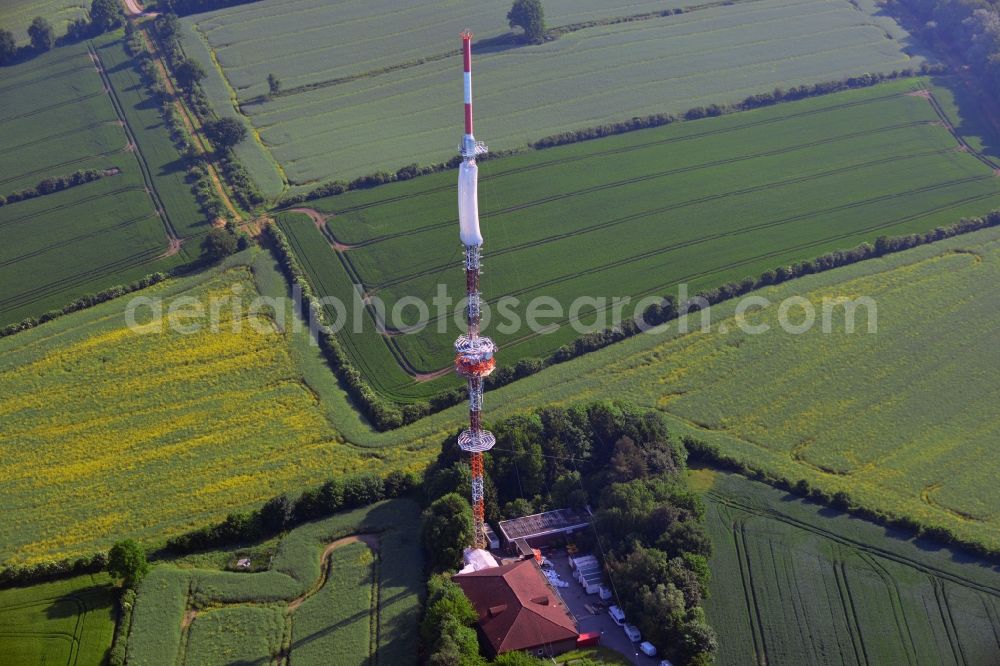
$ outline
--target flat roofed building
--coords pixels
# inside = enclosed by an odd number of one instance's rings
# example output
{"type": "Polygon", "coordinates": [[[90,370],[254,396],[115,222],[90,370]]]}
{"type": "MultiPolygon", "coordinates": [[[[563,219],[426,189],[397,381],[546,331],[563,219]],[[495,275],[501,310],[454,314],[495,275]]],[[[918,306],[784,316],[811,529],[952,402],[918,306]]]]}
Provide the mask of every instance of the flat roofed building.
{"type": "Polygon", "coordinates": [[[504,547],[510,549],[514,541],[518,539],[523,539],[531,546],[541,546],[548,545],[560,537],[571,534],[588,526],[591,518],[590,514],[584,510],[566,509],[560,509],[498,522],[498,526],[502,537],[504,547]]]}

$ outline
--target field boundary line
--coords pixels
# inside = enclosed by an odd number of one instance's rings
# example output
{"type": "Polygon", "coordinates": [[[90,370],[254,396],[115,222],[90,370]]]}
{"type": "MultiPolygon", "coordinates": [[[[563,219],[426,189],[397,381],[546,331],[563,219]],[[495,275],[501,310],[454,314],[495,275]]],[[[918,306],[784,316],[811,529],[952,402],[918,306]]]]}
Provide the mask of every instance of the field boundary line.
{"type": "MultiPolygon", "coordinates": [[[[481,183],[508,176],[518,175],[541,168],[636,151],[646,149],[652,146],[664,145],[719,135],[781,122],[786,120],[806,117],[889,100],[905,96],[905,93],[890,93],[890,94],[871,97],[778,116],[722,128],[707,130],[677,137],[673,137],[591,152],[581,155],[553,159],[519,168],[495,172],[482,178],[481,183]]],[[[416,193],[387,198],[375,202],[334,209],[335,214],[340,215],[438,192],[454,189],[453,183],[439,187],[426,189],[416,193]]],[[[534,149],[540,151],[552,150],[564,146],[553,146],[534,149]]],[[[750,109],[746,111],[733,112],[732,116],[758,110],[750,109]]],[[[489,161],[503,164],[502,158],[489,161]]],[[[790,101],[789,105],[809,99],[790,101]]],[[[421,228],[435,228],[443,225],[435,225],[421,228]]],[[[383,236],[388,239],[397,235],[392,234],[383,236]]],[[[698,121],[682,121],[692,123],[698,121]]]]}
{"type": "Polygon", "coordinates": [[[136,135],[129,123],[116,90],[112,84],[99,54],[92,41],[88,41],[88,49],[99,74],[106,86],[108,95],[134,149],[135,156],[152,203],[163,224],[169,242],[178,238],[178,234],[170,219],[157,190],[148,165],[136,135]]]}

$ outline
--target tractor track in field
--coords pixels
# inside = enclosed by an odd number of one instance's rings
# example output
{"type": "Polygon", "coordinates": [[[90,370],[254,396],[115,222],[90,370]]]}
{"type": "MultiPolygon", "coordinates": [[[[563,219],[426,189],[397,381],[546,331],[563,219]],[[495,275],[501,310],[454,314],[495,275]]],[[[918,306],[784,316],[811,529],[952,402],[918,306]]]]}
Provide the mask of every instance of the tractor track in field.
{"type": "Polygon", "coordinates": [[[858,664],[867,664],[871,663],[864,645],[863,637],[861,631],[861,623],[857,615],[857,610],[847,577],[846,560],[839,557],[834,563],[834,576],[842,609],[844,613],[844,619],[848,629],[855,658],[858,664]]]}
{"type": "Polygon", "coordinates": [[[160,249],[152,249],[121,258],[98,267],[92,267],[85,271],[52,281],[38,286],[30,290],[18,293],[4,299],[0,300],[0,308],[6,309],[25,306],[47,296],[48,294],[73,285],[85,280],[93,279],[145,264],[154,259],[158,253],[160,249]]]}
{"type": "Polygon", "coordinates": [[[132,225],[138,222],[149,219],[154,216],[148,214],[129,219],[101,229],[83,234],[54,243],[47,244],[43,247],[33,251],[27,252],[5,260],[0,261],[0,268],[7,267],[28,259],[42,255],[52,250],[71,245],[108,233],[116,231],[132,225]]]}
{"type": "MultiPolygon", "coordinates": [[[[325,79],[286,89],[271,97],[260,95],[238,103],[241,113],[244,106],[260,105],[272,100],[311,92],[368,78],[373,78],[403,70],[414,68],[460,55],[459,48],[427,55],[408,61],[339,77],[325,79]]],[[[546,34],[555,37],[593,28],[667,18],[674,14],[665,14],[662,10],[565,24],[548,28],[546,34]]],[[[714,0],[710,2],[682,7],[682,13],[687,13],[724,6],[749,4],[763,0],[714,0]]],[[[480,54],[489,54],[489,47],[483,48],[483,41],[496,43],[497,36],[472,43],[480,54]]],[[[309,57],[309,51],[277,57],[273,60],[279,61],[299,57],[309,57]]],[[[321,52],[326,49],[320,48],[314,52],[321,52]]],[[[135,0],[125,0],[126,5],[135,0]]],[[[245,90],[246,86],[238,89],[245,90]]]]}
{"type": "MultiPolygon", "coordinates": [[[[129,192],[144,192],[145,190],[142,186],[136,185],[127,185],[112,191],[99,194],[95,194],[67,203],[61,203],[55,206],[40,210],[30,214],[0,222],[0,228],[18,224],[35,219],[41,216],[57,211],[74,207],[80,204],[98,200],[107,197],[119,195],[129,192]]],[[[35,197],[35,199],[41,199],[44,197],[35,197]]]]}
{"type": "Polygon", "coordinates": [[[49,66],[44,66],[40,69],[46,73],[43,76],[29,81],[22,81],[10,85],[0,86],[0,94],[6,94],[13,90],[17,90],[40,83],[46,83],[55,79],[78,73],[88,69],[88,65],[85,60],[81,62],[85,63],[54,73],[49,73],[51,69],[49,66]]]}
{"type": "Polygon", "coordinates": [[[97,158],[110,157],[110,156],[120,154],[124,152],[123,148],[114,148],[106,152],[82,157],[27,172],[23,172],[17,175],[0,180],[0,184],[4,184],[16,180],[30,176],[47,174],[56,168],[70,166],[78,163],[97,158]]]}
{"type": "MultiPolygon", "coordinates": [[[[638,294],[632,298],[642,298],[679,283],[687,282],[797,250],[802,250],[866,233],[892,227],[963,204],[994,197],[993,192],[969,197],[917,213],[849,232],[815,240],[749,257],[737,262],[677,277],[669,282],[655,285],[638,294]]],[[[541,288],[555,285],[578,278],[582,275],[597,273],[626,265],[638,260],[645,259],[717,238],[696,239],[667,247],[652,250],[583,271],[554,278],[490,298],[489,303],[493,303],[502,298],[523,295],[541,288]]],[[[418,370],[410,363],[393,338],[380,336],[386,343],[401,369],[410,376],[431,374],[448,370],[449,366],[432,371],[418,370]]],[[[912,191],[882,196],[876,200],[890,200],[947,186],[991,178],[991,175],[956,180],[949,183],[937,184],[912,191]]],[[[509,348],[536,338],[545,332],[532,332],[503,344],[503,348],[509,348]]],[[[874,202],[870,201],[861,201],[810,214],[848,210],[874,202]]],[[[560,327],[572,321],[569,317],[552,322],[551,326],[560,327]]],[[[431,316],[427,324],[437,323],[443,316],[431,316]]],[[[736,235],[747,230],[719,234],[725,236],[736,235]]],[[[768,222],[765,227],[788,222],[768,222]]],[[[342,262],[348,260],[344,254],[337,254],[342,262]]],[[[360,363],[359,357],[354,355],[355,362],[360,363]]],[[[613,307],[609,304],[603,311],[613,307]]]]}
{"type": "MultiPolygon", "coordinates": [[[[969,197],[929,210],[832,237],[812,241],[791,247],[764,253],[733,263],[678,277],[669,282],[656,285],[638,294],[633,295],[633,298],[642,298],[674,285],[710,275],[788,252],[824,244],[832,240],[838,240],[860,234],[894,226],[962,204],[994,197],[992,193],[969,197]]],[[[502,298],[524,294],[540,288],[562,283],[576,278],[581,275],[599,272],[631,263],[635,258],[627,258],[599,267],[556,278],[495,297],[486,302],[493,303],[502,298]]],[[[450,366],[431,371],[418,370],[406,359],[405,354],[392,337],[380,336],[386,343],[400,368],[411,377],[419,375],[427,376],[437,373],[447,374],[450,366]]],[[[548,331],[541,331],[528,334],[504,343],[501,348],[507,349],[529,341],[548,331]]],[[[572,321],[568,316],[550,323],[547,328],[560,327],[572,321]]],[[[645,253],[637,258],[647,258],[669,250],[660,249],[645,253]]],[[[433,316],[428,320],[428,324],[439,322],[442,316],[433,316]]],[[[609,305],[604,308],[595,308],[594,313],[609,310],[613,305],[609,305]]],[[[980,176],[958,182],[969,180],[981,180],[980,176]]],[[[354,356],[355,362],[361,364],[358,356],[354,356]]],[[[347,258],[343,255],[338,255],[342,261],[347,258]]],[[[842,208],[851,208],[857,205],[850,205],[842,208]]],[[[902,196],[908,193],[903,193],[892,197],[902,196]]],[[[696,244],[697,240],[685,245],[696,244]]]]}
{"type": "Polygon", "coordinates": [[[107,94],[127,136],[130,145],[134,147],[135,156],[146,187],[147,193],[156,212],[160,219],[169,242],[179,237],[156,187],[149,165],[140,147],[136,134],[130,125],[122,103],[115,88],[112,84],[98,52],[92,41],[88,41],[88,50],[98,73],[105,85],[107,94]]]}
{"type": "MultiPolygon", "coordinates": [[[[82,126],[59,132],[40,138],[36,138],[20,144],[4,148],[5,153],[29,147],[57,139],[75,135],[108,124],[119,124],[120,120],[114,121],[98,121],[82,126]]],[[[23,173],[17,177],[23,177],[23,173]]]]}
{"type": "MultiPolygon", "coordinates": [[[[991,623],[995,640],[1000,644],[1000,620],[994,607],[992,614],[989,598],[1000,599],[1000,588],[972,581],[963,577],[914,560],[886,549],[846,537],[808,522],[802,521],[772,509],[749,504],[708,490],[705,494],[716,504],[718,513],[731,530],[751,626],[751,635],[759,663],[766,665],[768,658],[761,628],[765,626],[753,583],[746,529],[746,522],[752,518],[764,518],[806,531],[839,545],[866,565],[884,584],[893,609],[895,629],[911,663],[917,663],[917,650],[912,630],[907,619],[898,585],[883,563],[887,561],[921,572],[930,580],[938,612],[955,660],[959,664],[971,664],[957,632],[958,623],[952,612],[946,585],[955,585],[975,593],[991,623]]],[[[851,592],[845,557],[833,560],[833,571],[847,625],[851,631],[853,651],[858,663],[877,663],[867,651],[860,628],[862,624],[851,592]]]]}
{"type": "MultiPolygon", "coordinates": [[[[338,340],[344,345],[354,364],[358,369],[376,389],[388,394],[392,393],[396,387],[388,386],[382,383],[379,378],[381,373],[375,372],[369,363],[369,359],[359,351],[352,335],[338,335],[338,340]]],[[[335,293],[326,287],[320,272],[316,270],[309,256],[304,250],[298,237],[294,232],[286,233],[290,244],[303,267],[314,291],[319,285],[323,290],[316,293],[335,293]]],[[[383,336],[379,336],[396,362],[398,367],[412,377],[420,373],[408,361],[394,345],[389,343],[389,339],[383,336]]],[[[375,331],[379,331],[379,324],[372,313],[371,308],[365,307],[364,311],[369,318],[375,331]]],[[[336,254],[349,279],[353,279],[348,267],[344,262],[344,255],[340,253],[336,254]]]]}
{"type": "Polygon", "coordinates": [[[749,550],[746,537],[745,523],[753,515],[745,515],[731,520],[731,527],[736,555],[740,570],[740,574],[751,627],[751,634],[754,650],[759,664],[767,664],[767,648],[763,628],[766,624],[763,619],[761,608],[756,595],[749,557],[749,550]]]}
{"type": "MultiPolygon", "coordinates": [[[[489,253],[490,258],[528,249],[606,229],[647,217],[671,213],[684,208],[787,186],[805,183],[862,169],[948,153],[951,149],[923,151],[907,155],[897,155],[804,176],[798,176],[751,187],[706,195],[635,213],[542,238],[511,245],[489,253]]],[[[528,204],[511,207],[503,212],[509,212],[556,200],[659,177],[665,173],[625,180],[608,185],[597,186],[565,195],[559,195],[528,204]]],[[[369,286],[374,289],[382,289],[441,271],[449,266],[443,264],[369,286]]],[[[703,238],[710,239],[787,224],[798,219],[786,218],[703,238]]],[[[822,214],[829,210],[800,215],[822,214]]],[[[457,225],[457,219],[448,225],[457,225]]]]}
{"type": "Polygon", "coordinates": [[[991,159],[987,156],[977,151],[970,145],[965,140],[958,132],[931,91],[928,90],[923,97],[927,100],[942,124],[959,144],[962,150],[971,154],[978,160],[986,166],[990,168],[996,174],[1000,168],[1000,164],[991,159]]]}
{"type": "Polygon", "coordinates": [[[907,653],[909,663],[918,664],[918,652],[912,631],[903,608],[902,596],[897,582],[881,562],[875,557],[868,553],[859,552],[855,554],[872,569],[885,586],[890,596],[896,628],[899,635],[900,641],[907,653]]]}
{"type": "Polygon", "coordinates": [[[921,491],[921,500],[927,505],[950,515],[954,518],[961,521],[984,522],[985,518],[979,517],[969,513],[950,508],[941,504],[934,499],[934,494],[941,488],[943,484],[939,482],[934,482],[924,487],[921,491]]]}
{"type": "Polygon", "coordinates": [[[357,246],[342,243],[336,240],[328,228],[326,222],[328,218],[320,212],[311,208],[293,208],[286,211],[288,212],[305,214],[311,218],[315,226],[326,239],[329,243],[331,248],[339,252],[343,252],[352,249],[357,246]]]}
{"type": "MultiPolygon", "coordinates": [[[[908,123],[902,123],[872,130],[863,131],[783,148],[671,169],[600,184],[498,209],[483,216],[484,221],[494,217],[580,196],[675,175],[728,165],[751,160],[776,156],[860,137],[883,131],[891,131],[926,124],[924,120],[908,123]]],[[[377,243],[426,232],[454,227],[457,223],[457,217],[447,221],[396,234],[388,235],[355,244],[351,247],[363,247],[377,243]]],[[[836,173],[836,171],[816,173],[813,177],[801,176],[788,182],[780,181],[760,186],[755,189],[764,189],[836,173]]],[[[562,234],[506,248],[491,253],[492,255],[503,254],[517,248],[538,244],[551,238],[557,240],[568,234],[562,234]]],[[[948,153],[948,149],[918,152],[910,156],[892,156],[881,159],[891,160],[948,153]]],[[[569,234],[603,228],[612,224],[614,220],[575,230],[569,234]]],[[[721,193],[711,196],[717,198],[745,192],[741,189],[726,193],[721,193]]],[[[873,163],[862,163],[851,167],[843,167],[841,171],[868,166],[873,163]]],[[[698,204],[708,199],[700,198],[689,201],[698,204]]],[[[677,205],[688,203],[680,201],[677,205]]]]}
{"type": "MultiPolygon", "coordinates": [[[[495,296],[487,301],[492,303],[503,297],[518,296],[575,279],[583,275],[594,274],[709,241],[782,225],[819,214],[849,210],[872,203],[897,199],[945,187],[990,179],[992,176],[975,176],[907,191],[802,214],[740,230],[695,239],[654,249],[570,274],[560,276],[495,296]]],[[[818,239],[745,258],[740,261],[677,277],[669,282],[656,285],[633,297],[641,297],[681,282],[686,282],[722,271],[746,265],[764,259],[797,250],[802,250],[819,245],[902,224],[961,204],[993,197],[995,193],[987,193],[952,202],[939,207],[833,236],[818,239]]],[[[571,322],[569,318],[552,321],[553,326],[571,322]]],[[[442,316],[431,316],[427,323],[436,323],[442,316]]],[[[527,339],[533,335],[517,340],[527,339]]]]}
{"type": "Polygon", "coordinates": [[[996,587],[970,580],[961,576],[917,561],[888,549],[862,542],[779,512],[773,509],[765,509],[710,490],[705,493],[717,504],[752,515],[777,521],[803,530],[863,553],[914,569],[942,581],[946,581],[1000,599],[1000,586],[996,587]]]}
{"type": "Polygon", "coordinates": [[[32,111],[4,118],[0,118],[0,124],[15,120],[31,117],[48,111],[57,109],[62,107],[79,103],[79,102],[106,94],[106,90],[101,90],[96,92],[83,95],[69,100],[65,100],[51,105],[34,109],[32,111]]]}

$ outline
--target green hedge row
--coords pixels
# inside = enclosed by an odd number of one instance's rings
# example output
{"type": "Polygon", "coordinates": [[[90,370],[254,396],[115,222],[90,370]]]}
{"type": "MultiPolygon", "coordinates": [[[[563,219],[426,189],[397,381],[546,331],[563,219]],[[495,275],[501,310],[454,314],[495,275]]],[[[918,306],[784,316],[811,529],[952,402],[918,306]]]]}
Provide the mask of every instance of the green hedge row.
{"type": "Polygon", "coordinates": [[[194,143],[183,122],[178,115],[158,69],[153,63],[150,54],[146,51],[144,43],[133,24],[129,23],[126,32],[126,50],[136,61],[142,75],[142,80],[150,95],[159,105],[161,115],[168,129],[170,136],[183,160],[188,181],[192,183],[191,189],[202,212],[210,222],[225,214],[225,207],[215,190],[202,157],[195,147],[194,143]]]}
{"type": "Polygon", "coordinates": [[[0,196],[0,206],[14,203],[46,195],[95,181],[108,175],[119,172],[117,168],[106,170],[89,169],[85,170],[79,170],[69,175],[45,178],[34,187],[25,189],[5,196],[0,196]]]}
{"type": "Polygon", "coordinates": [[[23,586],[57,579],[86,574],[98,573],[104,570],[107,564],[107,554],[102,552],[80,558],[44,561],[31,565],[18,565],[8,566],[0,569],[0,588],[23,586]]]}
{"type": "Polygon", "coordinates": [[[1000,565],[1000,549],[992,549],[980,543],[967,541],[958,537],[945,527],[925,525],[917,519],[858,504],[847,492],[839,491],[832,494],[819,488],[813,488],[806,479],[792,480],[722,452],[719,448],[704,441],[685,436],[682,441],[689,453],[689,459],[708,463],[715,467],[735,472],[811,501],[842,511],[885,527],[901,531],[916,539],[926,539],[967,553],[996,565],[1000,565]]]}
{"type": "MultiPolygon", "coordinates": [[[[388,430],[404,425],[404,411],[380,398],[350,361],[333,332],[321,331],[318,336],[319,345],[332,369],[359,409],[378,430],[388,430]]],[[[298,286],[302,295],[302,316],[305,321],[326,324],[323,308],[315,294],[285,235],[275,223],[265,227],[264,234],[271,242],[283,271],[292,284],[298,286]]],[[[408,410],[412,421],[419,417],[408,410]]],[[[421,411],[420,416],[427,412],[421,411]]]]}
{"type": "MultiPolygon", "coordinates": [[[[874,86],[885,81],[943,72],[947,69],[942,65],[929,65],[925,63],[919,70],[909,68],[884,74],[877,73],[785,89],[777,88],[773,91],[752,95],[734,104],[695,107],[680,115],[664,113],[638,117],[623,121],[569,131],[545,137],[529,144],[530,149],[542,149],[657,127],[684,120],[694,120],[706,117],[718,116],[847,90],[874,86]]],[[[352,181],[332,181],[306,193],[286,196],[277,201],[279,207],[286,207],[359,189],[366,189],[389,183],[456,168],[461,164],[461,156],[456,156],[446,162],[423,166],[411,163],[395,172],[380,171],[356,178],[352,181]]],[[[521,150],[506,150],[489,153],[478,160],[503,158],[524,152],[521,150]]]]}
{"type": "Polygon", "coordinates": [[[945,68],[941,65],[929,65],[925,63],[918,71],[910,68],[885,74],[879,73],[795,87],[785,90],[777,87],[774,91],[755,94],[733,104],[701,106],[695,107],[678,116],[665,113],[633,118],[629,120],[569,131],[542,138],[530,144],[532,148],[542,149],[671,124],[683,120],[692,120],[729,114],[848,90],[871,87],[885,81],[944,72],[945,68]]]}
{"type": "Polygon", "coordinates": [[[309,521],[330,516],[339,511],[366,506],[385,499],[400,497],[410,492],[419,485],[420,479],[414,474],[394,470],[384,477],[376,473],[366,473],[328,481],[321,486],[308,489],[295,499],[283,494],[274,497],[257,510],[231,514],[219,524],[198,529],[168,540],[164,550],[171,553],[188,553],[227,545],[260,541],[309,521]]]}
{"type": "Polygon", "coordinates": [[[125,286],[115,286],[93,295],[87,295],[77,299],[60,309],[46,312],[37,318],[31,317],[0,329],[0,338],[33,328],[41,324],[61,316],[67,314],[88,308],[138,290],[146,288],[164,280],[174,273],[155,272],[125,286]]]}
{"type": "Polygon", "coordinates": [[[118,621],[116,625],[114,636],[108,659],[109,666],[125,666],[127,643],[132,621],[132,613],[136,598],[136,591],[131,588],[125,588],[119,600],[118,621]]]}

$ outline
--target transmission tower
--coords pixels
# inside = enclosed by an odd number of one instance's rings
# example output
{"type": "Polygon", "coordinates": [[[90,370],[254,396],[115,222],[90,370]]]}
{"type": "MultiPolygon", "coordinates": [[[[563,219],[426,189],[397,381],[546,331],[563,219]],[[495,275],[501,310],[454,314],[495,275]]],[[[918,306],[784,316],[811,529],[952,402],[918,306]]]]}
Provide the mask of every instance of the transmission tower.
{"type": "Polygon", "coordinates": [[[474,548],[486,549],[484,498],[483,453],[495,446],[495,436],[481,427],[481,415],[483,400],[483,381],[495,368],[494,354],[497,350],[495,343],[487,337],[479,336],[481,305],[479,284],[483,238],[480,231],[478,213],[478,171],[476,157],[487,152],[485,144],[474,139],[473,131],[471,76],[471,32],[461,34],[463,45],[465,121],[465,132],[460,146],[461,164],[459,169],[458,194],[460,237],[465,250],[464,255],[467,297],[467,332],[456,339],[456,372],[467,379],[469,402],[469,427],[459,435],[458,442],[461,449],[469,453],[472,477],[471,492],[474,522],[474,548]]]}

